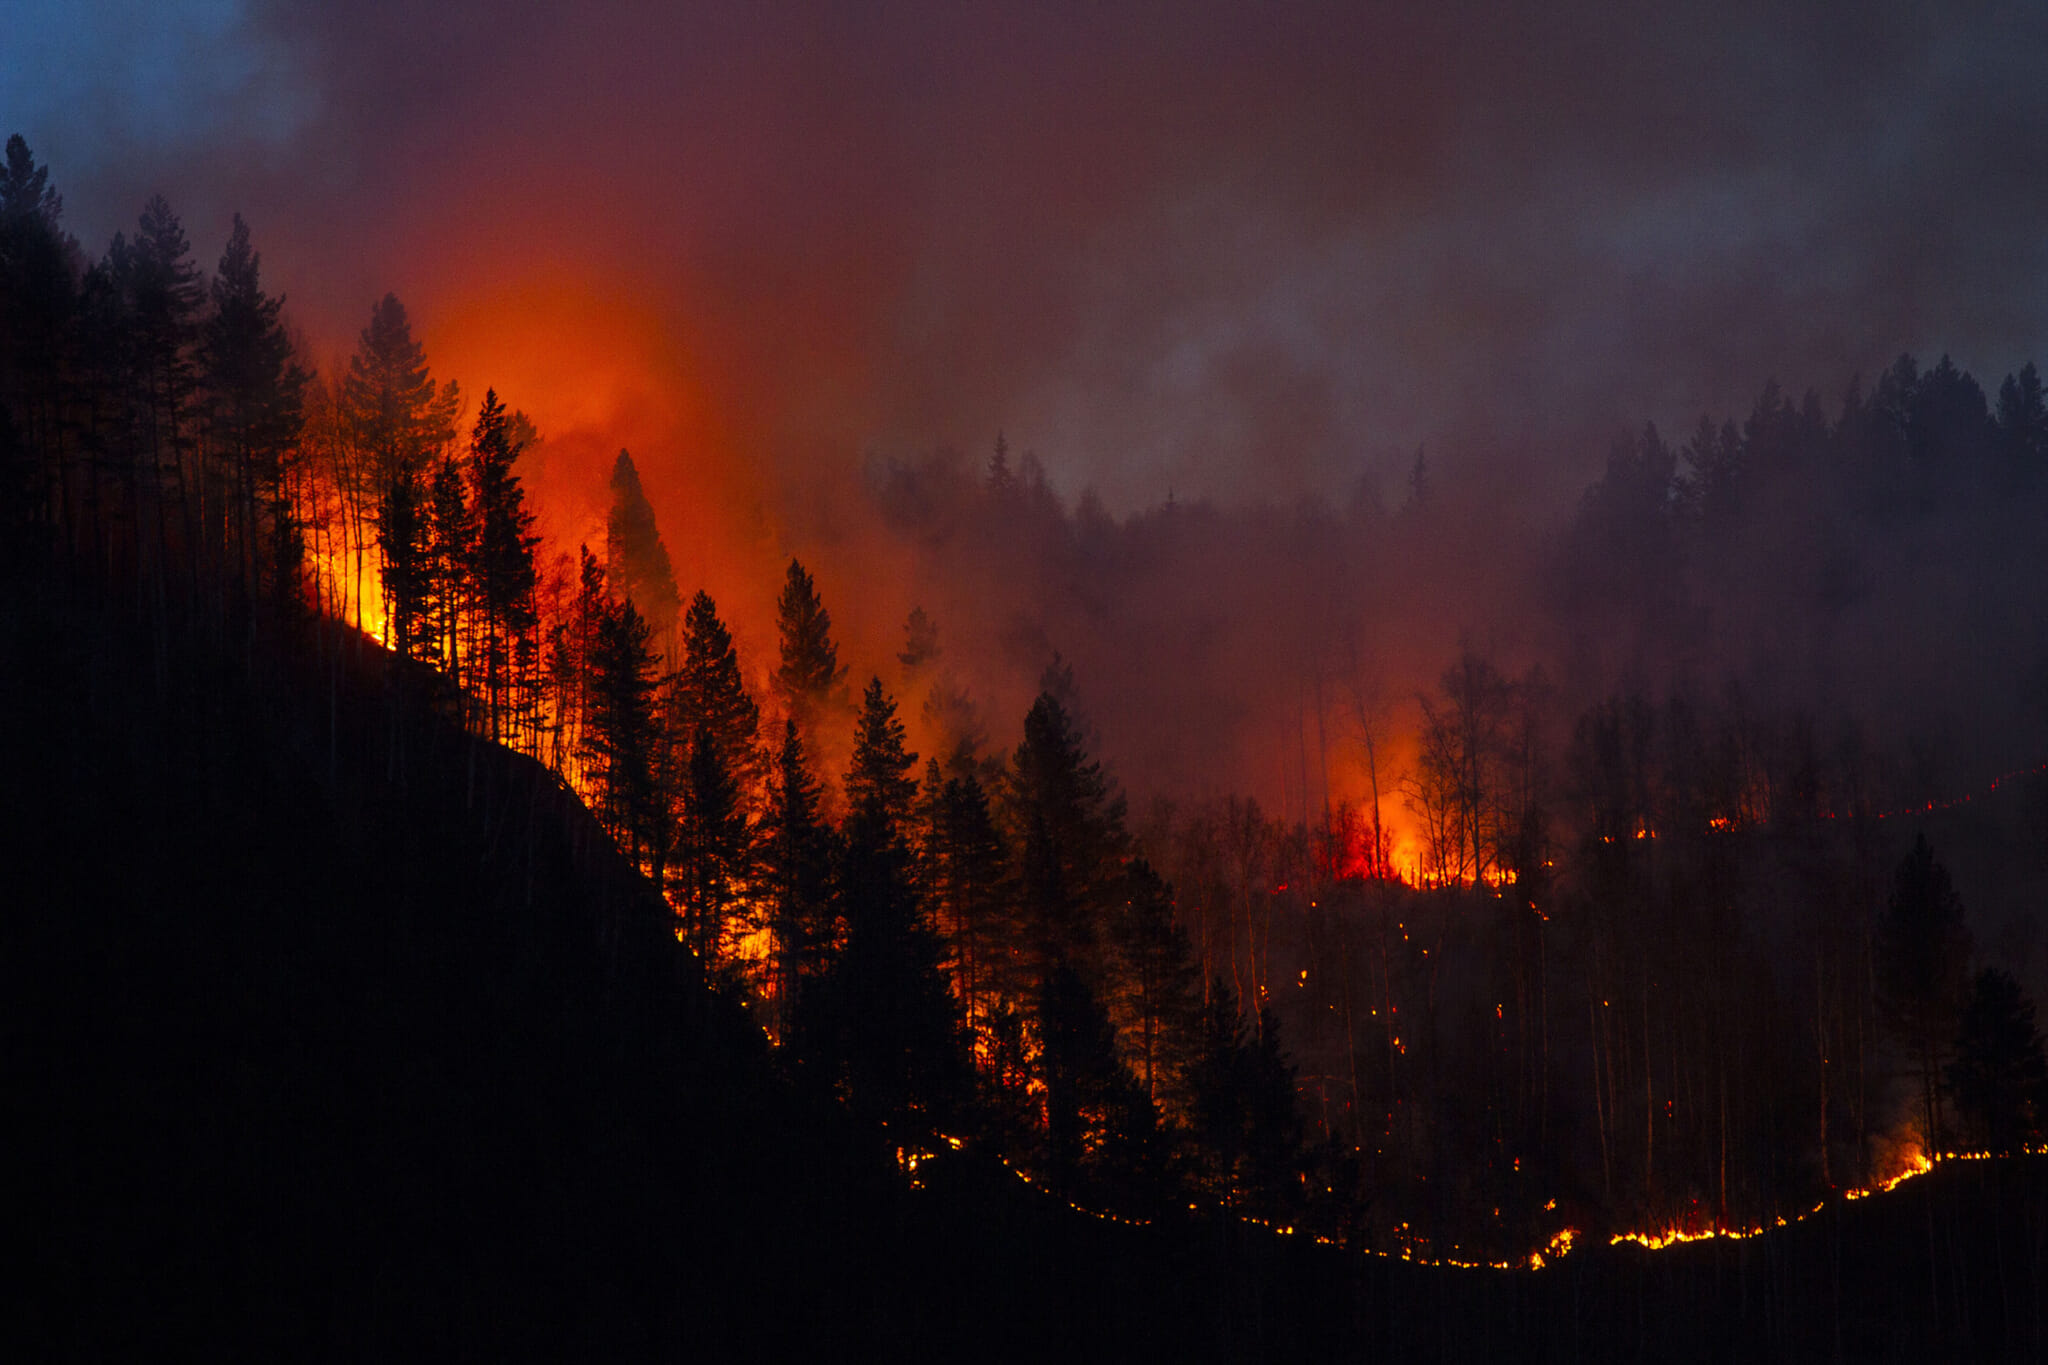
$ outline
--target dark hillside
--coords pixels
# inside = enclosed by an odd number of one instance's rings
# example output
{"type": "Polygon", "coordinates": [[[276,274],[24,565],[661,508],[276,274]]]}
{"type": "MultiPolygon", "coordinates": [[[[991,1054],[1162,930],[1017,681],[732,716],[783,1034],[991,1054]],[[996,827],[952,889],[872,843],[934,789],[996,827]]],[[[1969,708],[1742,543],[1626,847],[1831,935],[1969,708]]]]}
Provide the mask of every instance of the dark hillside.
{"type": "Polygon", "coordinates": [[[1199,1356],[1238,1358],[1354,1337],[1353,1265],[1331,1253],[1239,1226],[1132,1229],[1087,1218],[970,1154],[929,1169],[926,1192],[907,1189],[888,1140],[786,1084],[744,1008],[711,991],[673,937],[669,912],[556,778],[535,762],[463,735],[389,674],[389,657],[345,633],[306,637],[288,654],[209,644],[191,622],[160,630],[92,592],[38,580],[0,595],[0,713],[8,718],[11,775],[0,791],[10,1227],[33,1272],[9,1283],[6,1335],[25,1358],[613,1358],[784,1357],[863,1344],[911,1359],[982,1349],[1122,1354],[1178,1342],[1199,1356]]]}
{"type": "Polygon", "coordinates": [[[1955,1161],[1879,1197],[1830,1203],[1825,1209],[1765,1236],[1693,1243],[1652,1251],[1628,1244],[1579,1253],[1530,1279],[1541,1283],[1540,1323],[1522,1339],[1539,1336],[1547,1345],[1524,1357],[1552,1360],[1787,1361],[2041,1361],[2048,1355],[2048,1158],[2030,1157],[2004,1161],[1955,1161]]]}
{"type": "Polygon", "coordinates": [[[1888,1197],[1842,1207],[1769,1238],[1649,1252],[1594,1247],[1537,1274],[1423,1270],[1204,1218],[1134,1229],[1081,1216],[971,1153],[926,1165],[923,1192],[906,1189],[887,1142],[786,1085],[746,1011],[706,988],[658,900],[545,768],[458,732],[390,675],[388,657],[345,634],[307,636],[289,653],[209,644],[205,627],[158,629],[87,591],[18,582],[0,609],[0,715],[7,716],[10,777],[0,788],[9,1224],[32,1272],[9,1283],[6,1332],[15,1358],[776,1358],[864,1349],[889,1357],[1276,1358],[1335,1348],[1348,1357],[1439,1360],[2041,1358],[2048,1163],[1963,1163],[1888,1197]]]}
{"type": "Polygon", "coordinates": [[[667,912],[546,770],[392,701],[370,654],[343,639],[333,702],[305,659],[290,668],[153,634],[120,614],[43,594],[9,603],[0,624],[11,772],[0,817],[4,916],[13,1224],[38,1264],[10,1316],[37,1356],[143,1357],[177,1345],[262,1357],[648,1353],[689,1341],[799,1339],[848,1310],[828,1269],[886,1219],[898,1180],[884,1161],[774,1085],[758,1029],[705,989],[667,931],[667,912]],[[742,1313],[769,1285],[812,1286],[771,1316],[742,1313]]]}

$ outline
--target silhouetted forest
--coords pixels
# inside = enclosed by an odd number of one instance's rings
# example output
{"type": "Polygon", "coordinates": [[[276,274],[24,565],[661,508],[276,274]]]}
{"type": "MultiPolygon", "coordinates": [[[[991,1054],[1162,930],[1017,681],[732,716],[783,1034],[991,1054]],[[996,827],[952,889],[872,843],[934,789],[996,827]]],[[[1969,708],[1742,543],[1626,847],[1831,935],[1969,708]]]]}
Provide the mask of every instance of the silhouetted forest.
{"type": "MultiPolygon", "coordinates": [[[[1535,593],[1550,647],[1507,660],[1468,641],[1407,711],[1355,688],[1348,732],[1365,780],[1276,813],[1245,796],[1151,794],[1134,812],[1105,759],[1089,679],[1039,637],[1035,697],[1021,717],[992,715],[943,618],[905,602],[901,651],[866,677],[849,667],[812,569],[792,557],[777,596],[775,658],[745,660],[710,589],[680,584],[632,455],[617,455],[603,546],[553,547],[537,536],[520,469],[546,437],[507,397],[437,379],[397,297],[378,300],[340,373],[313,373],[239,217],[210,277],[160,196],[96,258],[67,235],[48,172],[16,136],[0,178],[0,712],[16,722],[4,810],[17,1226],[41,1266],[16,1315],[34,1355],[150,1355],[171,1342],[231,1355],[778,1353],[856,1338],[924,1356],[1003,1339],[1041,1350],[1261,1355],[1325,1344],[1454,1358],[2042,1352],[2047,1187],[2048,1076],[2029,986],[2048,852],[2042,513],[2048,512],[2048,410],[2031,363],[1987,394],[1955,366],[1903,360],[1830,415],[1767,389],[1747,421],[1624,442],[1545,554],[1535,593]],[[1958,692],[2012,723],[2003,770],[1940,728],[1958,692]],[[1998,889],[1988,922],[1944,858],[1958,846],[1998,889]],[[1655,1254],[1611,1237],[1777,1229],[1655,1254]],[[2010,1159],[1952,1163],[1883,1200],[1848,1196],[1963,1152],[2010,1159]]],[[[911,542],[1026,550],[1103,593],[1243,524],[1202,503],[1115,522],[1086,502],[1074,513],[1000,441],[984,469],[950,458],[884,471],[875,499],[911,542]]],[[[1309,540],[1427,544],[1434,496],[1419,458],[1405,507],[1301,511],[1309,540]]]]}

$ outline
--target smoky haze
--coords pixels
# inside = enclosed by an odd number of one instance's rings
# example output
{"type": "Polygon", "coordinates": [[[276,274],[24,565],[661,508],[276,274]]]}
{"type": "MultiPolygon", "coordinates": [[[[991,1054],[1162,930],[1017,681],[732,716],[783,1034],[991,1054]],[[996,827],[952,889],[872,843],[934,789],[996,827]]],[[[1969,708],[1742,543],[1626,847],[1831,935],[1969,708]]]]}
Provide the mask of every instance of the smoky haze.
{"type": "Polygon", "coordinates": [[[2048,346],[2048,161],[2047,12],[2034,5],[1437,5],[807,5],[803,6],[189,5],[31,8],[7,84],[28,93],[15,117],[67,194],[67,222],[95,255],[153,188],[169,194],[208,265],[238,208],[323,368],[332,369],[385,289],[406,300],[438,375],[498,390],[548,437],[527,474],[557,541],[601,543],[611,460],[631,448],[686,592],[707,585],[765,668],[782,563],[794,551],[814,569],[858,671],[890,672],[908,607],[925,605],[1005,740],[1052,652],[1069,659],[1110,751],[1135,781],[1309,803],[1352,689],[1403,705],[1466,639],[1517,667],[1539,658],[1534,596],[1563,525],[1614,441],[1652,419],[1676,435],[1704,412],[1741,418],[1767,378],[1835,398],[1903,352],[1952,355],[1988,385],[2048,346]],[[957,504],[1001,431],[1079,511],[1035,514],[1008,538],[976,537],[957,504]],[[1428,517],[1402,512],[1419,447],[1440,495],[1428,517]]]}

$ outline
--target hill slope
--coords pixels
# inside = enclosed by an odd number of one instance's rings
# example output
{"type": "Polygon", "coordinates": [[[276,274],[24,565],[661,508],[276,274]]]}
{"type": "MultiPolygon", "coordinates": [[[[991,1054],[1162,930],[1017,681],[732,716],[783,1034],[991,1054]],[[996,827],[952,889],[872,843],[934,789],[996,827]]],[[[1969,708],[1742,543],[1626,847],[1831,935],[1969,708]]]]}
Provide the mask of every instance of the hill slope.
{"type": "Polygon", "coordinates": [[[1647,1253],[1597,1247],[1538,1274],[1440,1271],[1354,1256],[1206,1218],[1139,1230],[1090,1220],[970,1154],[927,1168],[925,1192],[905,1189],[886,1141],[786,1086],[745,1010],[707,991],[657,899],[572,797],[539,765],[465,736],[401,693],[384,654],[338,631],[274,653],[149,620],[41,579],[0,595],[0,700],[10,773],[0,790],[0,920],[11,1226],[34,1271],[7,1292],[7,1335],[26,1359],[205,1355],[218,1358],[843,1356],[857,1346],[907,1358],[1028,1355],[1258,1359],[1322,1349],[1399,1359],[1908,1358],[1958,1351],[1981,1358],[2042,1359],[2048,1162],[1970,1163],[1758,1240],[1647,1253]]]}

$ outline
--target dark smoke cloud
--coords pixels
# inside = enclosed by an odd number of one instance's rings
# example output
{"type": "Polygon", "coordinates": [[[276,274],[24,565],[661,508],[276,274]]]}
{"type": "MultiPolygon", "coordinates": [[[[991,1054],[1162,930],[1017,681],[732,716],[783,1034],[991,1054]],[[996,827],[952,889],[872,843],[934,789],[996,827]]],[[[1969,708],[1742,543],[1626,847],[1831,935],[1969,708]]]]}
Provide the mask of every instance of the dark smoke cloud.
{"type": "Polygon", "coordinates": [[[633,450],[686,590],[710,583],[757,661],[773,646],[770,606],[786,554],[803,553],[864,667],[885,668],[907,607],[925,600],[958,652],[987,658],[999,736],[1052,649],[1071,658],[1128,770],[1186,790],[1308,791],[1303,690],[1337,685],[1337,661],[1394,700],[1430,683],[1461,635],[1526,660],[1533,549],[1575,502],[1616,436],[1651,419],[1680,434],[1703,412],[1741,415],[1768,377],[1836,396],[1904,351],[1954,357],[1989,383],[2048,345],[2048,10],[2036,4],[1223,4],[412,4],[108,3],[32,6],[4,53],[6,106],[68,194],[70,224],[96,253],[153,188],[168,193],[209,261],[235,208],[252,221],[270,278],[330,364],[387,288],[411,306],[438,370],[531,411],[549,436],[543,489],[558,538],[600,537],[605,478],[620,445],[633,450]],[[1056,547],[940,546],[907,533],[898,486],[862,474],[950,447],[976,472],[998,430],[1042,458],[1055,486],[1135,521],[1089,544],[1085,515],[1056,547]],[[1411,458],[1424,445],[1447,503],[1429,520],[1369,514],[1372,491],[1397,510],[1411,458]]]}
{"type": "Polygon", "coordinates": [[[1534,491],[1575,485],[1619,427],[1741,406],[1771,374],[1832,388],[1910,348],[1997,374],[2040,348],[2048,295],[2042,145],[2048,126],[2048,14],[2035,5],[1442,5],[878,5],[773,6],[372,4],[255,7],[194,1],[52,12],[30,25],[55,61],[13,73],[45,97],[26,102],[95,246],[150,185],[171,191],[207,244],[230,206],[247,211],[310,324],[344,342],[370,298],[396,287],[425,317],[535,261],[590,281],[626,282],[675,326],[737,453],[787,464],[857,447],[983,446],[998,426],[1037,447],[1063,487],[1097,484],[1115,510],[1197,492],[1235,500],[1343,490],[1367,456],[1432,440],[1466,464],[1534,491]]]}

